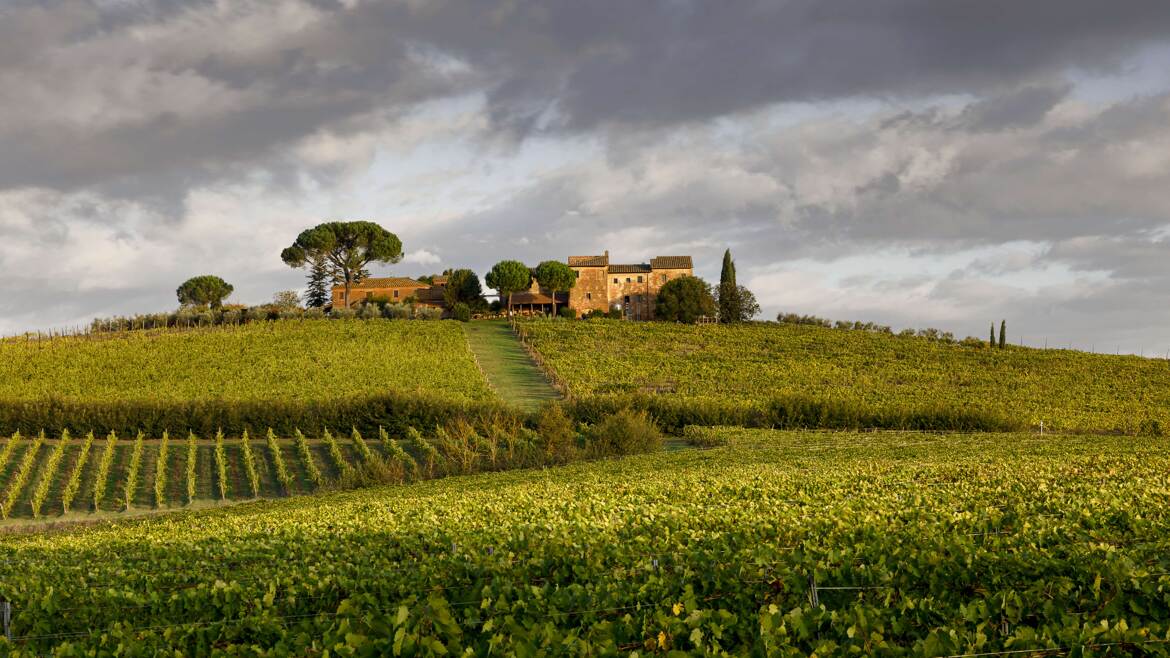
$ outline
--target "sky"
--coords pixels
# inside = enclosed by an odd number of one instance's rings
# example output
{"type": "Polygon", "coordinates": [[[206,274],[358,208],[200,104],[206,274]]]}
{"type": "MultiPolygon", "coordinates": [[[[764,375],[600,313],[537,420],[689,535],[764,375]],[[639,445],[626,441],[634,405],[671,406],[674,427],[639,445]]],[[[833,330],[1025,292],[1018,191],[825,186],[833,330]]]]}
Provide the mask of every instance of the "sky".
{"type": "Polygon", "coordinates": [[[6,0],[0,4],[0,334],[81,325],[92,318],[173,309],[176,287],[190,275],[217,274],[236,286],[232,301],[256,305],[304,284],[304,272],[285,267],[278,255],[302,229],[330,220],[372,220],[401,236],[406,254],[401,264],[373,267],[374,274],[411,276],[468,266],[481,274],[505,257],[530,263],[609,251],[615,262],[642,262],[655,255],[694,255],[697,275],[716,281],[723,251],[731,248],[740,280],[756,294],[765,320],[789,312],[986,337],[990,324],[1006,318],[1012,343],[1166,355],[1170,345],[1170,4],[1162,0],[984,0],[980,2],[773,0],[759,2],[448,0],[6,0]]]}

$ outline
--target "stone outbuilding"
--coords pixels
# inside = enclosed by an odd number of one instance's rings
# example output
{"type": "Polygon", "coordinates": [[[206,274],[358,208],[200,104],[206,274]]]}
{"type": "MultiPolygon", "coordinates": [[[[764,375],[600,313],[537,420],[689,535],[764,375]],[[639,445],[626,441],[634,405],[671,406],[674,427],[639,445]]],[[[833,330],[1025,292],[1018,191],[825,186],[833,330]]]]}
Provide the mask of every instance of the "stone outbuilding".
{"type": "Polygon", "coordinates": [[[620,310],[624,318],[632,320],[653,320],[657,294],[668,281],[684,276],[693,276],[693,259],[689,256],[662,256],[651,258],[649,263],[627,264],[611,264],[607,250],[602,256],[569,256],[567,265],[577,273],[577,283],[569,294],[568,304],[581,316],[591,311],[609,312],[612,308],[620,310]]]}

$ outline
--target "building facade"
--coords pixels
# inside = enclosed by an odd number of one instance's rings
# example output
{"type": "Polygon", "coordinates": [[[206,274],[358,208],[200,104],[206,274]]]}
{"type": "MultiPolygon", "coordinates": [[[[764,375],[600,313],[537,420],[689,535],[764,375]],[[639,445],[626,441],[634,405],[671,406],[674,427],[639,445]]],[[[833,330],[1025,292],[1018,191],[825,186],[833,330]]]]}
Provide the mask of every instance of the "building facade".
{"type": "MultiPolygon", "coordinates": [[[[368,299],[373,298],[394,303],[403,303],[408,300],[425,305],[442,306],[441,287],[433,286],[407,277],[380,277],[365,279],[359,283],[351,284],[348,304],[352,308],[360,305],[368,299]],[[436,288],[440,288],[437,295],[433,294],[436,288]]],[[[345,308],[344,296],[346,288],[342,285],[332,287],[332,308],[345,308]]]]}
{"type": "Polygon", "coordinates": [[[624,318],[632,320],[653,320],[657,294],[668,281],[684,276],[693,276],[693,259],[689,256],[663,256],[650,259],[650,263],[630,264],[616,264],[610,263],[608,250],[602,256],[570,256],[567,263],[577,274],[577,283],[569,294],[569,304],[577,313],[578,317],[592,311],[608,312],[612,309],[619,309],[624,318]]]}

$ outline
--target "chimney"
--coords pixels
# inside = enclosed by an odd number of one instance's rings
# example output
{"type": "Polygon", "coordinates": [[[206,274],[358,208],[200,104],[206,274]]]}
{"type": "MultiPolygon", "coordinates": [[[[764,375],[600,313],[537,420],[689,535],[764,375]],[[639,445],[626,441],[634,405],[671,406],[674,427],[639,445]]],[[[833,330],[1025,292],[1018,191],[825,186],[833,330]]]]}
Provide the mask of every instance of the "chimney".
{"type": "Polygon", "coordinates": [[[609,254],[608,250],[605,250],[604,253],[605,258],[608,260],[609,256],[609,254]]]}

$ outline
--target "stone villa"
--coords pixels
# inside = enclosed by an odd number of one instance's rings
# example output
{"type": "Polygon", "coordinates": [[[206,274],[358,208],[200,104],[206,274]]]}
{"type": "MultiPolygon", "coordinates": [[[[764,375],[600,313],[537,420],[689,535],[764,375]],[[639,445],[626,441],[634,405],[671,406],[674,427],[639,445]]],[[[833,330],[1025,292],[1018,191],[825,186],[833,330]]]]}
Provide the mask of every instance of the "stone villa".
{"type": "MultiPolygon", "coordinates": [[[[666,282],[680,277],[693,275],[693,259],[689,256],[661,256],[650,259],[649,263],[627,264],[612,264],[607,251],[601,256],[570,256],[566,264],[577,273],[577,283],[569,293],[555,293],[555,303],[558,308],[566,305],[574,310],[578,318],[591,311],[608,312],[612,309],[620,310],[624,318],[632,320],[653,320],[655,302],[658,292],[666,282]]],[[[413,301],[418,304],[440,308],[444,308],[443,288],[446,284],[446,277],[438,276],[431,285],[404,277],[371,278],[350,287],[350,306],[357,306],[370,297],[397,302],[413,301]]],[[[511,295],[511,309],[527,313],[551,313],[554,305],[554,294],[540,287],[534,280],[529,290],[511,295]]],[[[343,303],[344,288],[336,285],[332,291],[332,303],[339,308],[343,303]]],[[[500,300],[507,304],[509,299],[500,300]]]]}

